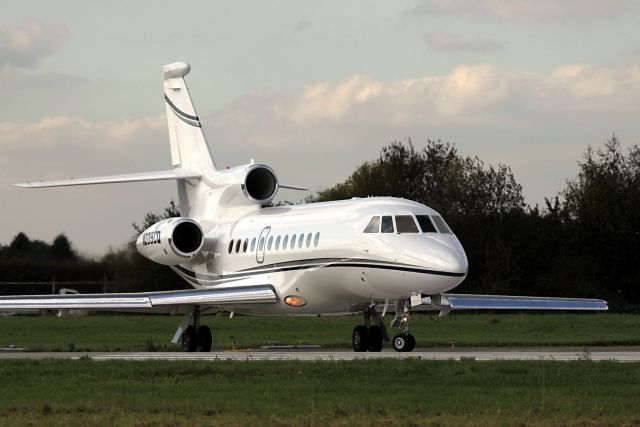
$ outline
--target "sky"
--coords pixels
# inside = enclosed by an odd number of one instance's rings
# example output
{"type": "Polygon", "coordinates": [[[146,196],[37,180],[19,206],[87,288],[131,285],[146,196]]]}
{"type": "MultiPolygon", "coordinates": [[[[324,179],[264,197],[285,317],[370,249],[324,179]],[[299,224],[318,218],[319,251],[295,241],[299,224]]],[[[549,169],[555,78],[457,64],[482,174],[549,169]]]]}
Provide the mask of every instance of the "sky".
{"type": "MultiPolygon", "coordinates": [[[[0,244],[8,244],[20,230],[30,237],[50,242],[58,233],[65,233],[80,253],[94,257],[119,248],[136,235],[131,223],[140,222],[147,211],[160,212],[177,193],[173,182],[145,183],[25,190],[11,185],[18,182],[162,170],[171,167],[162,89],[162,64],[185,60],[193,67],[186,79],[217,165],[241,165],[253,159],[273,166],[281,182],[318,191],[343,181],[364,161],[376,159],[382,147],[394,141],[412,140],[419,149],[429,139],[453,142],[461,154],[511,166],[529,204],[536,205],[560,192],[577,173],[578,163],[588,145],[599,147],[615,132],[625,148],[640,143],[640,2],[623,0],[509,0],[293,1],[192,1],[184,5],[166,1],[113,1],[109,2],[0,0],[0,196],[0,244]]],[[[280,190],[279,199],[300,200],[309,193],[280,190]]]]}

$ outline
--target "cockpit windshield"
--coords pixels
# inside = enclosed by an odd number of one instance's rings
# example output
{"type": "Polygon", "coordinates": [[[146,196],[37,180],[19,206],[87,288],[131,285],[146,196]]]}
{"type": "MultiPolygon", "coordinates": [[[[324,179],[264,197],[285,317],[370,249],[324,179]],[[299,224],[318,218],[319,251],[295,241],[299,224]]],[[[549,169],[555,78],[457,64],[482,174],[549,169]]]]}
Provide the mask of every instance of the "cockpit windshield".
{"type": "Polygon", "coordinates": [[[419,231],[414,219],[413,216],[407,215],[400,215],[395,217],[398,233],[418,233],[419,231]]]}
{"type": "Polygon", "coordinates": [[[384,233],[392,233],[394,232],[394,228],[393,221],[391,216],[383,216],[382,219],[382,223],[381,232],[384,233]]]}
{"type": "Polygon", "coordinates": [[[452,232],[442,217],[438,216],[432,216],[433,219],[440,233],[443,233],[452,234],[452,232]]]}
{"type": "Polygon", "coordinates": [[[369,223],[366,228],[365,227],[364,233],[379,233],[380,229],[380,218],[379,216],[376,216],[372,217],[369,223]]]}
{"type": "Polygon", "coordinates": [[[434,225],[429,216],[425,215],[417,215],[416,217],[419,223],[421,229],[423,233],[437,233],[437,231],[434,225]]]}
{"type": "Polygon", "coordinates": [[[433,233],[452,234],[451,230],[441,216],[435,215],[415,215],[395,215],[395,225],[393,216],[373,216],[364,230],[363,233],[394,233],[396,230],[398,234],[409,233],[433,233]]]}

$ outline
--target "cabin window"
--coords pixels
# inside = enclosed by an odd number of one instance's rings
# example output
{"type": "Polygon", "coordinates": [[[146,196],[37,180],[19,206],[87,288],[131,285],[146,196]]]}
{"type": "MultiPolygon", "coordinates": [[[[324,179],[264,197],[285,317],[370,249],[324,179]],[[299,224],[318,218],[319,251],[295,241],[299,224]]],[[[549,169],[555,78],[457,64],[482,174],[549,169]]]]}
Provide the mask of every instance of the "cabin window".
{"type": "Polygon", "coordinates": [[[381,228],[381,232],[384,233],[394,233],[394,228],[393,221],[391,216],[384,216],[382,217],[381,228]]]}
{"type": "Polygon", "coordinates": [[[280,246],[281,238],[281,236],[279,236],[276,238],[275,245],[275,250],[278,250],[280,246]]]}
{"type": "Polygon", "coordinates": [[[397,229],[398,233],[419,233],[418,228],[413,217],[409,215],[399,215],[395,217],[397,229]]]}
{"type": "Polygon", "coordinates": [[[229,254],[231,254],[233,250],[234,240],[231,240],[229,244],[228,251],[229,254]]]}
{"type": "Polygon", "coordinates": [[[291,239],[291,244],[290,248],[293,249],[295,248],[296,238],[296,234],[293,234],[293,235],[291,239]]]}
{"type": "Polygon", "coordinates": [[[248,239],[245,239],[243,245],[243,253],[247,253],[246,252],[248,248],[248,239]]]}
{"type": "Polygon", "coordinates": [[[311,244],[312,237],[312,233],[308,233],[306,240],[306,247],[309,248],[311,244]]]}
{"type": "Polygon", "coordinates": [[[242,239],[238,239],[236,243],[235,252],[238,253],[240,249],[242,241],[240,240],[242,239]]]}
{"type": "Polygon", "coordinates": [[[259,250],[260,252],[264,251],[265,243],[265,238],[263,237],[261,237],[259,243],[259,250]]]}
{"type": "Polygon", "coordinates": [[[270,251],[272,249],[273,241],[273,236],[270,236],[268,240],[267,249],[270,251]]]}
{"type": "Polygon", "coordinates": [[[298,247],[299,249],[302,248],[304,239],[304,234],[300,234],[299,237],[298,243],[298,247]]]}
{"type": "Polygon", "coordinates": [[[256,238],[254,237],[251,242],[251,252],[253,252],[255,250],[256,246],[256,238]]]}
{"type": "Polygon", "coordinates": [[[425,215],[417,215],[416,217],[423,233],[437,233],[437,231],[431,220],[429,216],[425,215]]]}
{"type": "Polygon", "coordinates": [[[318,231],[315,236],[314,243],[314,247],[317,247],[319,243],[320,235],[320,234],[318,231]]]}
{"type": "Polygon", "coordinates": [[[432,218],[438,229],[440,233],[443,233],[452,234],[452,232],[442,217],[433,215],[432,218]]]}
{"type": "Polygon", "coordinates": [[[287,249],[288,243],[288,239],[289,239],[288,235],[284,235],[286,236],[284,237],[282,246],[283,250],[287,249]]]}
{"type": "Polygon", "coordinates": [[[379,216],[376,216],[372,217],[369,223],[366,227],[364,231],[364,233],[378,233],[380,230],[380,218],[379,216]]]}

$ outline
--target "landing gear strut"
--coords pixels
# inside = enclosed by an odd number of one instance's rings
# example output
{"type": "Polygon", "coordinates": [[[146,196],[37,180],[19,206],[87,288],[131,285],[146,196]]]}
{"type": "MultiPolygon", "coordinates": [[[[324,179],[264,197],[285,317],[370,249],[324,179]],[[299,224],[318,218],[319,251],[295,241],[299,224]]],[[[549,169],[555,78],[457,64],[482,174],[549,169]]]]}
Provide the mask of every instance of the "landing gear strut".
{"type": "Polygon", "coordinates": [[[399,352],[411,352],[415,347],[416,342],[414,336],[409,333],[409,329],[410,313],[407,301],[399,300],[396,304],[396,314],[394,319],[391,324],[392,327],[398,327],[402,332],[393,337],[392,344],[394,349],[399,352]]]}
{"type": "Polygon", "coordinates": [[[355,352],[364,352],[368,351],[373,352],[379,352],[382,350],[383,342],[389,340],[387,333],[386,328],[380,315],[376,310],[374,305],[363,311],[364,325],[356,326],[353,331],[352,338],[352,345],[355,352]],[[372,325],[372,319],[375,324],[372,325]]]}
{"type": "Polygon", "coordinates": [[[210,352],[212,345],[212,336],[211,329],[205,325],[200,325],[200,307],[195,305],[193,312],[186,315],[182,323],[189,322],[185,329],[181,323],[179,330],[183,330],[181,337],[183,351],[188,352],[210,352]]]}

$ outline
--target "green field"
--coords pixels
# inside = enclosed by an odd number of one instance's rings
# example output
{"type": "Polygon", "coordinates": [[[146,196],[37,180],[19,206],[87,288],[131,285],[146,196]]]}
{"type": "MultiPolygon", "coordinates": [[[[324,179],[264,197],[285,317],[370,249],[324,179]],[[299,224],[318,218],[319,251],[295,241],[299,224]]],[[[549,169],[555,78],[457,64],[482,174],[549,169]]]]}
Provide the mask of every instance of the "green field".
{"type": "Polygon", "coordinates": [[[559,425],[599,426],[604,425],[640,425],[640,364],[605,362],[471,362],[400,360],[380,360],[340,362],[127,362],[2,360],[0,367],[0,422],[3,426],[24,425],[159,425],[275,425],[279,426],[342,425],[406,426],[411,425],[516,425],[520,426],[559,425]]]}
{"type": "MultiPolygon", "coordinates": [[[[458,347],[471,346],[585,346],[608,345],[640,345],[640,315],[609,313],[592,314],[455,314],[442,318],[432,315],[416,315],[412,317],[411,329],[420,347],[447,347],[454,338],[458,347]]],[[[0,318],[0,347],[12,345],[38,351],[160,351],[179,349],[169,343],[181,319],[177,317],[142,315],[97,315],[78,317],[14,317],[0,318]]],[[[333,348],[350,347],[351,331],[361,320],[361,316],[325,317],[247,317],[205,316],[202,321],[212,327],[214,335],[214,350],[256,348],[267,343],[294,344],[307,342],[333,348]]],[[[385,321],[391,321],[388,314],[385,321]]]]}

